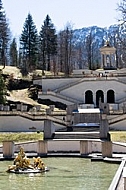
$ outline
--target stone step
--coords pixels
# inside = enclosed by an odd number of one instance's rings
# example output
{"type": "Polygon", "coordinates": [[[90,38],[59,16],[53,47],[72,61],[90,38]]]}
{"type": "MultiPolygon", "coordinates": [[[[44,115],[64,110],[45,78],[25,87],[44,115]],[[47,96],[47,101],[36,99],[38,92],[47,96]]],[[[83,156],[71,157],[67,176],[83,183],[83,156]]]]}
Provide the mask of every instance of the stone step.
{"type": "Polygon", "coordinates": [[[99,131],[99,128],[97,127],[73,127],[73,131],[76,132],[90,132],[99,131]]]}
{"type": "Polygon", "coordinates": [[[56,139],[99,139],[100,137],[99,132],[55,132],[53,138],[56,139]]]}

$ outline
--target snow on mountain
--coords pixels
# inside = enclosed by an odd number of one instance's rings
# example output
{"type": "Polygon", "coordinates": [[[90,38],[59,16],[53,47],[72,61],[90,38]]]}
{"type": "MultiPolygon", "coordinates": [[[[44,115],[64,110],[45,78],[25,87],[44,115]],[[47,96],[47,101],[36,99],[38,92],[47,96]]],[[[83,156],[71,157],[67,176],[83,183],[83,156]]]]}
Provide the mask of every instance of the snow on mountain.
{"type": "Polygon", "coordinates": [[[102,45],[103,41],[104,39],[104,41],[109,40],[107,39],[111,36],[113,36],[117,33],[118,29],[118,25],[111,25],[109,28],[105,27],[106,28],[102,28],[97,26],[85,27],[81,29],[75,29],[73,32],[73,40],[76,46],[77,45],[79,44],[77,43],[83,43],[88,35],[91,34],[96,42],[97,40],[99,44],[99,48],[102,45]]]}

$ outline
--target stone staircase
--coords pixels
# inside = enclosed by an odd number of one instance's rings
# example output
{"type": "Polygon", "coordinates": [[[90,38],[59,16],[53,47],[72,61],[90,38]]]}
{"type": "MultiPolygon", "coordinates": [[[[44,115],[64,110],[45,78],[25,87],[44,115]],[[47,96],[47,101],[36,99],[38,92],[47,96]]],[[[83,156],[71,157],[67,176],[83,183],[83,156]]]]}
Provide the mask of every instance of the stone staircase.
{"type": "Polygon", "coordinates": [[[71,140],[76,139],[99,139],[100,137],[100,133],[97,131],[92,132],[94,131],[90,132],[55,132],[53,136],[53,139],[73,139],[71,140]]]}

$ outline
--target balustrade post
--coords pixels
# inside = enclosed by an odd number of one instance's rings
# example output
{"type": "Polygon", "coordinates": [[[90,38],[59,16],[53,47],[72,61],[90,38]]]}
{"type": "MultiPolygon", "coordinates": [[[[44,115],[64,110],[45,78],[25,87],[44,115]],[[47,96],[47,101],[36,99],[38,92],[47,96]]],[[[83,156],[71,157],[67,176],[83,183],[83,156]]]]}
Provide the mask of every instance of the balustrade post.
{"type": "Polygon", "coordinates": [[[81,140],[80,143],[80,152],[81,156],[90,154],[91,152],[92,154],[92,141],[85,140],[81,140]]]}
{"type": "Polygon", "coordinates": [[[102,144],[102,156],[105,157],[112,157],[112,142],[110,141],[103,141],[102,144]]]}
{"type": "Polygon", "coordinates": [[[3,157],[6,158],[12,158],[14,155],[14,142],[12,141],[3,141],[3,157]]]}
{"type": "Polygon", "coordinates": [[[47,146],[47,141],[39,140],[37,146],[37,152],[38,156],[47,156],[48,149],[47,146]]]}

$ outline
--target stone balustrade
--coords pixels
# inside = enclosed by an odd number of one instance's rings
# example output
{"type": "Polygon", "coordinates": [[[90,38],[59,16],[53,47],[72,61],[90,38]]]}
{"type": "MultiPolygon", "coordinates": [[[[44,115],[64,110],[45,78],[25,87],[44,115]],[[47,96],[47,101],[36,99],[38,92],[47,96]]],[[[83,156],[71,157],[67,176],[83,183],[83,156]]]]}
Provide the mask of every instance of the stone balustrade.
{"type": "MultiPolygon", "coordinates": [[[[34,151],[33,148],[31,152],[36,152],[38,156],[48,156],[49,153],[56,153],[60,152],[69,154],[70,152],[77,153],[81,156],[87,156],[93,152],[101,152],[103,157],[111,157],[112,155],[112,142],[109,142],[97,140],[86,140],[88,139],[82,140],[76,140],[70,139],[64,140],[61,139],[57,140],[40,140],[36,142],[36,146],[34,146],[34,151]]],[[[10,158],[14,156],[15,151],[17,151],[16,144],[12,141],[4,141],[3,144],[3,157],[6,158],[10,158]]],[[[18,146],[18,147],[22,146],[26,152],[30,152],[30,143],[26,144],[27,143],[19,145],[18,146]]]]}

